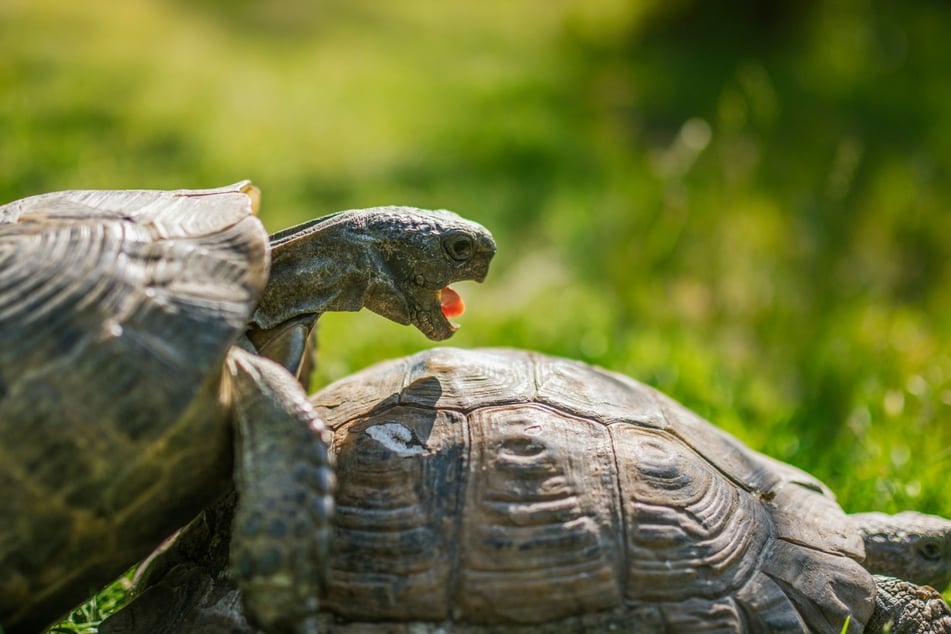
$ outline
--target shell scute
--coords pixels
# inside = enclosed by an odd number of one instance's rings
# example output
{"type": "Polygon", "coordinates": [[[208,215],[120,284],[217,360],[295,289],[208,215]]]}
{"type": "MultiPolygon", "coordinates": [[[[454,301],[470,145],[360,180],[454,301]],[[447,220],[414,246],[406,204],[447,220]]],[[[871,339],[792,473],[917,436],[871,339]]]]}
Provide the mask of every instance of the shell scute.
{"type": "Polygon", "coordinates": [[[460,358],[451,347],[435,350],[422,361],[411,365],[407,371],[406,386],[401,396],[401,402],[405,403],[436,406],[467,411],[485,405],[501,403],[523,403],[531,401],[535,395],[535,387],[531,379],[529,359],[511,357],[492,350],[479,351],[460,358]]]}
{"type": "Polygon", "coordinates": [[[582,363],[565,360],[555,364],[545,357],[539,355],[528,357],[534,359],[534,370],[538,401],[583,417],[594,418],[608,422],[626,421],[657,428],[666,427],[666,420],[660,403],[655,397],[654,392],[629,378],[596,369],[582,363]],[[631,389],[633,383],[639,389],[631,389]]]}
{"type": "MultiPolygon", "coordinates": [[[[405,359],[396,359],[352,374],[336,383],[337,390],[323,390],[312,397],[311,401],[320,417],[326,421],[331,429],[336,429],[354,420],[372,415],[398,403],[405,380],[405,375],[408,365],[405,359]]],[[[433,400],[429,399],[428,404],[432,406],[433,400]]]]}
{"type": "Polygon", "coordinates": [[[788,482],[779,487],[770,501],[770,513],[778,537],[791,542],[805,545],[832,553],[838,553],[857,560],[864,559],[865,553],[864,545],[860,534],[852,528],[852,524],[844,512],[832,498],[817,494],[812,490],[794,482],[788,482]]]}
{"type": "Polygon", "coordinates": [[[660,608],[664,625],[662,631],[669,632],[706,634],[710,633],[723,634],[737,634],[743,631],[743,621],[741,613],[732,598],[727,597],[712,601],[696,598],[689,599],[675,603],[662,604],[660,608]]]}
{"type": "Polygon", "coordinates": [[[457,599],[459,616],[470,620],[494,622],[533,622],[540,609],[550,613],[553,619],[577,613],[614,608],[622,603],[618,565],[620,537],[616,484],[609,434],[602,424],[573,417],[541,405],[513,405],[480,408],[469,415],[472,451],[464,499],[465,517],[460,538],[462,552],[457,599]]]}
{"type": "Polygon", "coordinates": [[[760,502],[737,487],[680,441],[666,434],[626,425],[611,425],[611,430],[618,460],[623,509],[627,527],[627,600],[676,602],[687,586],[693,587],[693,593],[709,598],[726,596],[743,585],[756,569],[760,554],[770,534],[769,520],[760,502]]]}
{"type": "Polygon", "coordinates": [[[745,586],[738,590],[735,596],[736,601],[745,617],[749,631],[774,633],[797,634],[808,631],[807,625],[801,618],[797,609],[785,591],[767,575],[759,570],[745,586]]]}
{"type": "Polygon", "coordinates": [[[454,536],[459,530],[452,518],[460,504],[463,475],[468,460],[465,450],[466,422],[460,413],[399,405],[336,429],[333,444],[338,456],[338,483],[332,574],[335,581],[325,603],[340,615],[364,618],[371,612],[373,619],[447,618],[450,604],[452,562],[458,557],[454,536]],[[422,486],[422,482],[440,483],[433,487],[422,486]]]}
{"type": "Polygon", "coordinates": [[[785,592],[811,631],[840,631],[847,617],[851,617],[849,633],[861,632],[871,615],[874,606],[875,584],[871,576],[854,560],[777,539],[771,542],[762,564],[762,572],[770,577],[785,592]]]}

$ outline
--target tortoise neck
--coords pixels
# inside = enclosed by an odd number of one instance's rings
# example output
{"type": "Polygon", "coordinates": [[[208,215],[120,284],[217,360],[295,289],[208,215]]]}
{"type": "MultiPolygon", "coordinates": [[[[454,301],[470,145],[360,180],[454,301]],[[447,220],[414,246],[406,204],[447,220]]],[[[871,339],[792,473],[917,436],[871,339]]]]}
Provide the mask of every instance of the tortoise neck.
{"type": "Polygon", "coordinates": [[[365,237],[354,234],[346,222],[338,222],[340,213],[275,234],[272,240],[270,277],[251,320],[252,325],[265,330],[305,314],[313,314],[315,320],[325,311],[356,311],[361,309],[374,271],[379,267],[373,261],[373,255],[365,237]]]}

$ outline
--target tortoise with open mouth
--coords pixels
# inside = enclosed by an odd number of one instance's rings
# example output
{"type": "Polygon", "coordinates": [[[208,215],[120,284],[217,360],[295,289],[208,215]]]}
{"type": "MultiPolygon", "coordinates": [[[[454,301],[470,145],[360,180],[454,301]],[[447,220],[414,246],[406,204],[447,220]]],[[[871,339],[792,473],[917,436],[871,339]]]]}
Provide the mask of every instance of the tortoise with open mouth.
{"type": "Polygon", "coordinates": [[[450,212],[388,207],[341,212],[268,236],[255,214],[259,193],[247,181],[218,189],[167,191],[68,191],[40,195],[0,206],[0,500],[0,624],[8,634],[39,631],[155,548],[163,539],[232,487],[232,473],[240,498],[233,549],[236,576],[248,598],[250,614],[266,627],[307,617],[325,573],[334,480],[327,449],[329,437],[296,376],[314,323],[324,311],[368,308],[399,323],[416,325],[428,338],[445,339],[456,329],[449,319],[461,311],[461,298],[447,286],[458,280],[483,280],[496,247],[487,230],[450,212]],[[288,532],[277,541],[266,520],[280,516],[288,532]]]}

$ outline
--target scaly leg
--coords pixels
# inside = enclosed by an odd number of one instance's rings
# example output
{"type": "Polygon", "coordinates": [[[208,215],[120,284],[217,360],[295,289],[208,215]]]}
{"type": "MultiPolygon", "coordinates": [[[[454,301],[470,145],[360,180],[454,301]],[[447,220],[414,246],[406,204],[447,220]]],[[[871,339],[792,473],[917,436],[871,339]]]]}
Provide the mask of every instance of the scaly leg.
{"type": "Polygon", "coordinates": [[[235,420],[235,480],[238,497],[232,532],[231,561],[234,576],[243,594],[249,617],[267,632],[303,632],[312,629],[321,589],[326,585],[328,550],[331,528],[333,476],[329,453],[330,434],[318,417],[297,380],[275,362],[234,346],[228,360],[235,420]]]}
{"type": "Polygon", "coordinates": [[[887,631],[893,634],[951,634],[951,610],[940,593],[929,586],[920,586],[892,577],[875,575],[877,590],[875,612],[866,627],[866,633],[876,634],[887,631]]]}

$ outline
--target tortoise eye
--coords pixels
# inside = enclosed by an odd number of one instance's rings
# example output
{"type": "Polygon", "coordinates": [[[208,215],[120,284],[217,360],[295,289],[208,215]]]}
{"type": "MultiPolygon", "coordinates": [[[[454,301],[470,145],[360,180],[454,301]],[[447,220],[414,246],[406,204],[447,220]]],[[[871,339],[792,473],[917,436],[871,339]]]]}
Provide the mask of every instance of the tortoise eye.
{"type": "Polygon", "coordinates": [[[941,549],[939,545],[931,540],[917,545],[917,552],[925,559],[931,561],[937,561],[941,559],[941,549]]]}
{"type": "Polygon", "coordinates": [[[458,262],[464,262],[470,259],[473,255],[474,247],[472,240],[469,236],[462,234],[456,234],[446,237],[444,244],[445,248],[449,256],[454,260],[458,262]]]}

